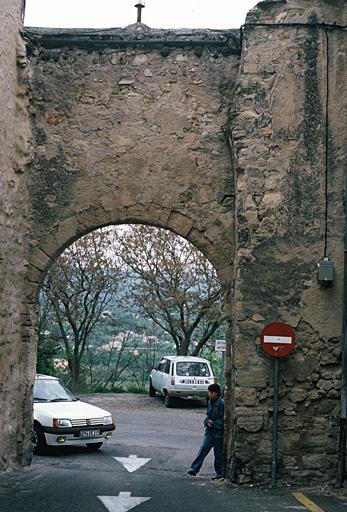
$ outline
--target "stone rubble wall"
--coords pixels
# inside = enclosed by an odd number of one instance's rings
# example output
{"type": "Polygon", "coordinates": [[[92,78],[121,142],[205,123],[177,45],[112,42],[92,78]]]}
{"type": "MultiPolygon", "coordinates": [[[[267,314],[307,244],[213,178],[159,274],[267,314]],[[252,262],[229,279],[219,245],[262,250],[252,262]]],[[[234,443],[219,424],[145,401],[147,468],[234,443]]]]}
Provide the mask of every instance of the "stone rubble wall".
{"type": "Polygon", "coordinates": [[[279,320],[291,324],[297,333],[297,349],[282,362],[279,428],[279,477],[283,482],[332,481],[336,470],[340,385],[340,344],[342,307],[344,186],[346,127],[342,113],[346,105],[345,60],[346,32],[336,26],[346,24],[345,0],[266,0],[250,12],[243,32],[241,60],[238,31],[154,31],[143,25],[107,31],[26,29],[28,65],[20,33],[22,0],[0,1],[0,133],[2,148],[0,155],[0,284],[0,394],[2,417],[0,424],[0,470],[28,464],[31,457],[32,402],[31,389],[35,371],[36,339],[34,329],[40,283],[51,263],[67,245],[94,228],[113,223],[143,222],[170,229],[194,243],[212,262],[225,286],[229,332],[227,343],[227,454],[228,476],[241,483],[268,482],[270,475],[273,382],[271,364],[256,342],[265,324],[279,320]],[[337,268],[333,287],[323,288],[317,284],[317,262],[323,257],[325,245],[337,268]],[[327,68],[329,72],[329,102],[326,101],[327,68]]]}
{"type": "Polygon", "coordinates": [[[31,458],[31,450],[30,435],[32,427],[32,405],[31,394],[35,365],[35,346],[28,343],[31,321],[26,314],[25,293],[25,277],[27,270],[27,256],[28,246],[26,239],[29,226],[26,186],[30,153],[29,141],[30,137],[30,127],[27,111],[26,55],[25,45],[20,35],[22,0],[0,0],[0,159],[0,408],[1,412],[0,429],[0,471],[9,468],[28,464],[31,458]]]}
{"type": "Polygon", "coordinates": [[[267,482],[270,476],[273,393],[272,363],[255,342],[266,324],[275,321],[287,322],[296,330],[297,349],[281,362],[281,377],[279,431],[279,478],[290,483],[316,480],[322,482],[333,479],[337,466],[337,453],[341,363],[340,342],[342,319],[344,191],[346,128],[341,111],[346,108],[345,59],[346,32],[337,28],[327,29],[314,25],[321,22],[342,24],[343,3],[288,1],[265,2],[249,14],[244,31],[241,67],[230,118],[231,145],[234,153],[236,208],[236,244],[234,314],[234,398],[235,414],[231,428],[236,443],[229,451],[230,475],[239,482],[267,482]],[[335,282],[331,288],[324,288],[317,283],[317,263],[324,257],[325,229],[327,254],[336,264],[335,282]],[[328,130],[328,158],[326,171],[326,102],[327,62],[329,71],[328,130]],[[327,61],[327,37],[329,41],[329,57],[327,61]],[[311,28],[300,25],[310,22],[311,28]],[[327,225],[324,217],[327,204],[327,225]]]}
{"type": "Polygon", "coordinates": [[[88,231],[105,224],[139,222],[149,223],[173,230],[197,245],[213,263],[221,278],[229,277],[233,258],[233,172],[224,127],[239,65],[239,42],[235,37],[235,31],[153,31],[142,25],[131,27],[109,31],[67,31],[26,29],[26,37],[30,54],[30,75],[32,123],[36,146],[29,191],[34,218],[33,230],[37,242],[32,251],[31,279],[38,283],[50,262],[67,244],[88,231]]]}

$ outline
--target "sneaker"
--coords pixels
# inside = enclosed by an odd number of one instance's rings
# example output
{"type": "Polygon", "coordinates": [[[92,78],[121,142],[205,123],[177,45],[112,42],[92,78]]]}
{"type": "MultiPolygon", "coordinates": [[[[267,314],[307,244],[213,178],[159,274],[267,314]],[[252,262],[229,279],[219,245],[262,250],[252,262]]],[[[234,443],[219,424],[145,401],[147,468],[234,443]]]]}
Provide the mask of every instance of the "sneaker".
{"type": "Polygon", "coordinates": [[[197,474],[194,470],[190,469],[187,473],[187,474],[192,476],[196,476],[197,474]]]}
{"type": "Polygon", "coordinates": [[[223,480],[224,478],[224,477],[220,475],[217,475],[213,477],[212,476],[211,480],[223,480]]]}

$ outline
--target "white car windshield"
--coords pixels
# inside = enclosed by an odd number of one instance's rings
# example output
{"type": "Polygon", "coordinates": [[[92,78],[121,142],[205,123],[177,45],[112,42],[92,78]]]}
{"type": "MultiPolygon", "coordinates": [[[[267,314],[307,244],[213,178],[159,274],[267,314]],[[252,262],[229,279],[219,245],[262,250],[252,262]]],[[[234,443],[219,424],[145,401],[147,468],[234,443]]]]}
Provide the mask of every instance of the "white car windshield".
{"type": "Polygon", "coordinates": [[[39,402],[43,401],[46,402],[73,401],[77,400],[59,381],[52,379],[36,379],[35,381],[33,393],[34,401],[39,402]]]}
{"type": "Polygon", "coordinates": [[[208,366],[206,363],[198,362],[177,362],[176,372],[177,376],[189,376],[206,377],[210,377],[210,371],[208,366]]]}

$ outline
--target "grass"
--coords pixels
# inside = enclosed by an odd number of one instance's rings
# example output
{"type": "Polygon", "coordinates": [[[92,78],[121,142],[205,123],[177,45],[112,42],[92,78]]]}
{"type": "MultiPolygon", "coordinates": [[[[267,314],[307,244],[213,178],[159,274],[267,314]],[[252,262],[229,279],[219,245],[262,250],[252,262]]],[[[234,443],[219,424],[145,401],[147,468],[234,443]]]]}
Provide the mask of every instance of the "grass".
{"type": "Polygon", "coordinates": [[[95,386],[90,392],[95,393],[126,393],[143,394],[147,394],[148,390],[143,388],[139,388],[136,386],[129,384],[130,385],[120,386],[114,386],[110,388],[105,388],[104,386],[100,385],[95,386]]]}

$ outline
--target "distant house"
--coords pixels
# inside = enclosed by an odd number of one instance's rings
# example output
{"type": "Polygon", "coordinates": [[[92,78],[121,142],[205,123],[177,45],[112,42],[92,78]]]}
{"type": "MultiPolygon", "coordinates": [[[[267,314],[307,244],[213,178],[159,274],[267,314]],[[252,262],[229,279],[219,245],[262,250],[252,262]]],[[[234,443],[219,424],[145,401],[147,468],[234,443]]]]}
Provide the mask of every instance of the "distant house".
{"type": "Polygon", "coordinates": [[[66,359],[60,358],[54,358],[53,361],[53,367],[55,370],[59,370],[62,371],[67,370],[68,366],[68,362],[66,359]]]}

